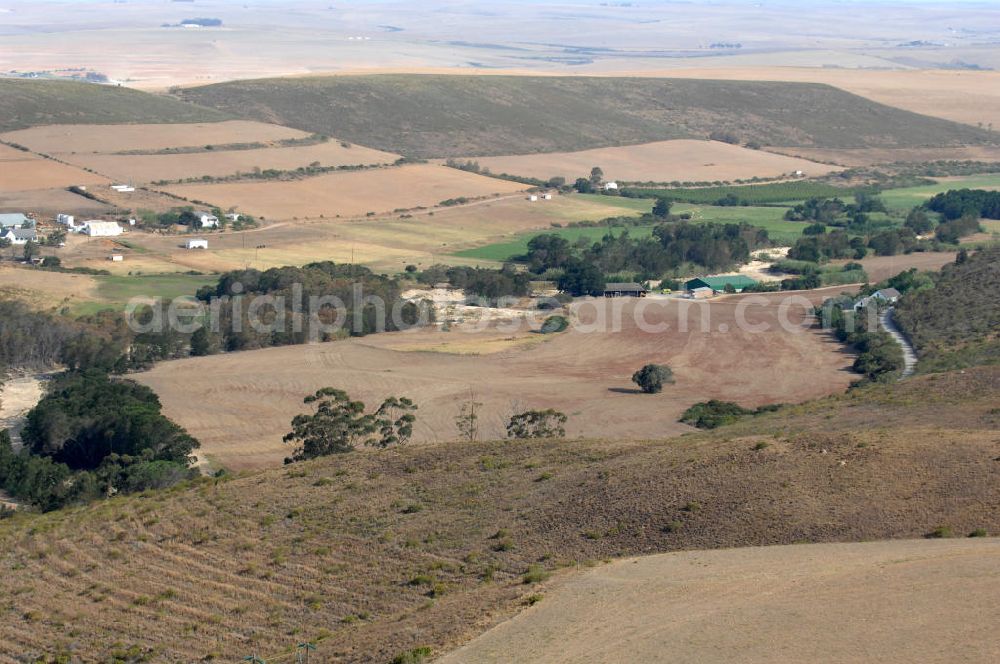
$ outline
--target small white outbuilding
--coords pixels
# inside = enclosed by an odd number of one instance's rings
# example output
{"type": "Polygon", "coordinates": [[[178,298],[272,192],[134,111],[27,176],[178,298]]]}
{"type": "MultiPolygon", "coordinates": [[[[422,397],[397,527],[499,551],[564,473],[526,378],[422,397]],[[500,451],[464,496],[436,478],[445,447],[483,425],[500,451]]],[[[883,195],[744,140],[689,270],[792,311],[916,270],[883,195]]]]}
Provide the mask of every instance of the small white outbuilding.
{"type": "Polygon", "coordinates": [[[186,245],[186,249],[208,249],[208,241],[204,239],[198,238],[187,240],[186,245]]]}
{"type": "Polygon", "coordinates": [[[604,183],[604,191],[618,190],[619,188],[617,182],[612,181],[604,183]]]}

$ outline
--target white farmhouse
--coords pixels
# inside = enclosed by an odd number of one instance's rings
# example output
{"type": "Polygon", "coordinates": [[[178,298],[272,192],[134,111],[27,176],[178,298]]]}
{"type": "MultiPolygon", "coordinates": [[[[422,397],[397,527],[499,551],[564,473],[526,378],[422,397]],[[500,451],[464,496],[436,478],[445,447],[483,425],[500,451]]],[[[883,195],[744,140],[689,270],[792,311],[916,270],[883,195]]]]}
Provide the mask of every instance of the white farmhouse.
{"type": "Polygon", "coordinates": [[[186,249],[192,250],[193,249],[208,249],[208,242],[204,239],[196,238],[187,240],[186,245],[186,249]]]}
{"type": "Polygon", "coordinates": [[[91,237],[113,237],[123,234],[123,229],[117,222],[96,220],[91,220],[83,223],[81,232],[91,237]]]}
{"type": "Polygon", "coordinates": [[[56,218],[57,223],[65,226],[69,229],[75,229],[75,218],[73,215],[63,214],[58,214],[56,218]]]}
{"type": "Polygon", "coordinates": [[[607,191],[618,190],[619,188],[617,182],[612,181],[604,183],[604,190],[607,191]]]}
{"type": "Polygon", "coordinates": [[[0,237],[11,242],[12,245],[25,245],[30,241],[37,242],[37,235],[35,229],[31,228],[8,228],[0,237]]]}
{"type": "Polygon", "coordinates": [[[215,216],[208,212],[202,211],[196,211],[194,214],[199,220],[201,228],[217,228],[219,225],[219,219],[215,216]]]}

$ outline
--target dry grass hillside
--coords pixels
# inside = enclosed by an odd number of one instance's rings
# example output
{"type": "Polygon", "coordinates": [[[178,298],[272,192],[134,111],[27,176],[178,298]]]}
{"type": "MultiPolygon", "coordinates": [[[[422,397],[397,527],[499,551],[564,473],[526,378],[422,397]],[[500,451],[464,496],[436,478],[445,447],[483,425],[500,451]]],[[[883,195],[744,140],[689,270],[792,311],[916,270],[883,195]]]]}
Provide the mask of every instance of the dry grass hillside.
{"type": "Polygon", "coordinates": [[[163,96],[136,91],[128,88],[67,81],[0,79],[0,131],[9,131],[41,125],[60,124],[103,124],[208,122],[226,120],[230,116],[212,109],[202,108],[163,96]]]}
{"type": "Polygon", "coordinates": [[[608,558],[691,549],[921,537],[930,534],[963,536],[977,529],[1000,533],[1000,367],[985,367],[873,387],[795,407],[724,429],[659,442],[543,441],[427,445],[375,453],[362,452],[155,493],[123,498],[43,516],[21,515],[0,522],[0,662],[12,662],[69,652],[82,661],[105,661],[116,652],[129,661],[235,660],[256,651],[270,661],[291,661],[278,655],[305,639],[320,639],[317,657],[324,662],[387,662],[404,651],[426,646],[439,656],[548,593],[547,573],[565,574],[608,558]]]}
{"type": "Polygon", "coordinates": [[[486,156],[569,151],[674,139],[703,138],[720,129],[764,145],[836,148],[941,146],[994,143],[996,138],[987,131],[890,107],[823,84],[673,79],[658,78],[389,75],[341,76],[236,81],[178,91],[183,99],[234,114],[334,136],[359,144],[412,157],[486,156]]]}

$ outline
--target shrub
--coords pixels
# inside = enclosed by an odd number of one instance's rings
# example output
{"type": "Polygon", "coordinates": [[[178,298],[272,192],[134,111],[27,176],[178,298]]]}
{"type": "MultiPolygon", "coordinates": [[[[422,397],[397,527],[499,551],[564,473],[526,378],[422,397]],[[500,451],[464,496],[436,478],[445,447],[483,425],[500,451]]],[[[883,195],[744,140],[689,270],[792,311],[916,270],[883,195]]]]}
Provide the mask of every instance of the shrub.
{"type": "Polygon", "coordinates": [[[542,334],[550,334],[562,332],[568,328],[569,322],[566,317],[559,315],[554,315],[547,318],[543,323],[539,331],[542,334]]]}
{"type": "Polygon", "coordinates": [[[532,584],[544,582],[550,578],[551,574],[540,565],[531,565],[522,577],[523,584],[532,584]]]}
{"type": "Polygon", "coordinates": [[[637,384],[644,393],[652,394],[661,392],[665,383],[674,383],[673,373],[671,369],[665,365],[651,364],[647,364],[633,374],[632,381],[637,384]]]}
{"type": "Polygon", "coordinates": [[[431,648],[426,646],[421,646],[400,654],[393,658],[392,664],[421,664],[426,661],[432,652],[431,648]]]}
{"type": "Polygon", "coordinates": [[[546,410],[532,410],[513,415],[507,426],[507,434],[509,438],[523,439],[542,438],[561,438],[565,436],[564,426],[567,421],[567,416],[563,413],[550,408],[546,410]]]}
{"type": "Polygon", "coordinates": [[[698,428],[711,429],[736,422],[742,417],[752,414],[753,411],[742,407],[735,403],[713,399],[707,402],[697,403],[686,410],[682,415],[680,421],[698,428]]]}

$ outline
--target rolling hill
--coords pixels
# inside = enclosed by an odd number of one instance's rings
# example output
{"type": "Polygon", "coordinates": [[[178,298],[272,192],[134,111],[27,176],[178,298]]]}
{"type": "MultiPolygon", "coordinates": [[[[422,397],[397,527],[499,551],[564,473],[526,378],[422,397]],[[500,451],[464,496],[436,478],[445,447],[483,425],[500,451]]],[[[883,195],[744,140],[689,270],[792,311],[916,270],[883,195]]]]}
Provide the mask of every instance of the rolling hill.
{"type": "Polygon", "coordinates": [[[886,106],[823,84],[635,78],[414,75],[369,75],[249,80],[174,90],[183,99],[230,113],[329,135],[367,146],[419,158],[502,155],[576,150],[686,138],[706,138],[715,130],[764,145],[835,148],[940,146],[989,143],[996,139],[983,130],[886,106]]]}
{"type": "Polygon", "coordinates": [[[127,88],[72,81],[5,79],[0,77],[0,132],[9,131],[50,124],[97,124],[209,122],[231,119],[226,113],[185,103],[169,97],[141,92],[127,88]]]}
{"type": "Polygon", "coordinates": [[[724,429],[662,441],[511,441],[429,445],[344,455],[235,477],[206,478],[189,485],[41,515],[26,514],[0,520],[0,593],[5,598],[0,623],[0,660],[60,661],[60,654],[87,661],[143,661],[233,661],[255,651],[269,661],[292,661],[280,656],[297,642],[317,640],[319,662],[385,662],[416,648],[429,647],[435,656],[454,648],[548,592],[546,577],[610,558],[672,551],[811,542],[840,542],[1000,532],[1000,442],[997,438],[1000,367],[986,367],[870,387],[745,421],[724,429]]]}

